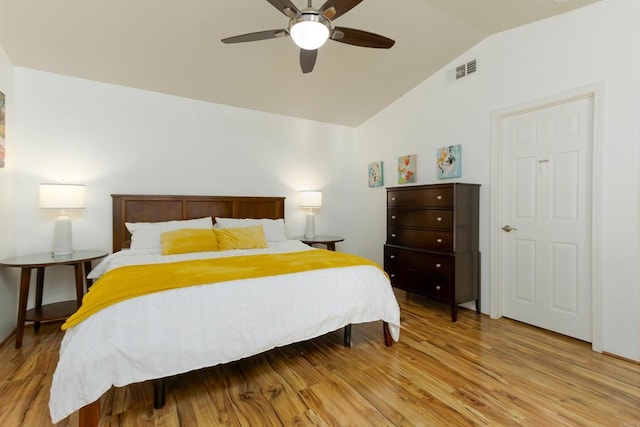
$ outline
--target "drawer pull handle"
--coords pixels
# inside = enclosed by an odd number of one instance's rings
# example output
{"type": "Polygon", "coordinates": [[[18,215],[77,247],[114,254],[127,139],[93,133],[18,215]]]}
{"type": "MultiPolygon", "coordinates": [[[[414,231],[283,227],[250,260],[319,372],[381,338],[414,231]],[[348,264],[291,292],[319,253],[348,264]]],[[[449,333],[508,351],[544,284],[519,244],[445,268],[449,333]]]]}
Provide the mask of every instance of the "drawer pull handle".
{"type": "Polygon", "coordinates": [[[435,265],[436,268],[441,268],[441,264],[438,263],[436,264],[435,265]]]}
{"type": "Polygon", "coordinates": [[[394,259],[397,257],[394,255],[390,255],[390,259],[394,259]]]}
{"type": "Polygon", "coordinates": [[[396,219],[396,215],[392,215],[391,218],[392,219],[396,220],[394,219],[396,219]]]}
{"type": "Polygon", "coordinates": [[[394,278],[395,276],[394,272],[393,274],[392,272],[390,275],[391,278],[394,278]]]}
{"type": "Polygon", "coordinates": [[[435,241],[438,243],[442,243],[443,240],[440,238],[439,238],[435,241]]]}
{"type": "Polygon", "coordinates": [[[437,217],[436,221],[437,220],[439,222],[443,221],[442,220],[442,217],[437,217]]]}
{"type": "Polygon", "coordinates": [[[391,235],[392,238],[395,238],[396,236],[395,232],[394,234],[393,232],[391,235]]]}
{"type": "Polygon", "coordinates": [[[392,197],[391,199],[392,201],[396,201],[396,197],[392,197]]]}
{"type": "Polygon", "coordinates": [[[439,200],[442,200],[443,196],[442,195],[438,195],[436,198],[439,200]]]}
{"type": "Polygon", "coordinates": [[[437,291],[441,290],[441,286],[439,285],[438,284],[435,288],[436,292],[437,291]]]}

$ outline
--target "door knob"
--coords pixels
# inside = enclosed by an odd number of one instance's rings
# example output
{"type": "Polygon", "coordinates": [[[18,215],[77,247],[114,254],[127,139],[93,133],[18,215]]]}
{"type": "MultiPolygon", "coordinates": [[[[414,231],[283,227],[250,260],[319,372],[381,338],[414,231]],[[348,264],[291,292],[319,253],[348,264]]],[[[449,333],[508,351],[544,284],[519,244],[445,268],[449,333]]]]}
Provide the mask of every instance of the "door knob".
{"type": "Polygon", "coordinates": [[[517,230],[517,228],[512,227],[509,225],[504,225],[506,226],[502,227],[502,230],[506,232],[509,232],[517,230]]]}

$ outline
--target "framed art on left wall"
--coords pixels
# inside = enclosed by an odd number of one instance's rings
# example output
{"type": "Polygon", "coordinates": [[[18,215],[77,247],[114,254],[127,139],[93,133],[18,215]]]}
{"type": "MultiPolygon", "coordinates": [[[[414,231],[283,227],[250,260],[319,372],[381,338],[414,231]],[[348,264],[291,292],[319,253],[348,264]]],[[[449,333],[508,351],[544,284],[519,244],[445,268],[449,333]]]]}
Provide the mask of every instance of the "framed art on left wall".
{"type": "Polygon", "coordinates": [[[0,91],[0,167],[5,167],[5,97],[4,93],[0,91]]]}

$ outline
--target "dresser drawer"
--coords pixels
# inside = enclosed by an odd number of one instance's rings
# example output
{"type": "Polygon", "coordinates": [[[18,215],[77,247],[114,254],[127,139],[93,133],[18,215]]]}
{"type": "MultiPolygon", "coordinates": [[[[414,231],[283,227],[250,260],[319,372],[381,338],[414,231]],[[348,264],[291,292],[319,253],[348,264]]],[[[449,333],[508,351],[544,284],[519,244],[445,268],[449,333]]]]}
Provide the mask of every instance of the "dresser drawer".
{"type": "Polygon", "coordinates": [[[387,228],[387,244],[417,248],[443,252],[453,252],[453,232],[449,231],[421,230],[421,229],[397,227],[389,225],[387,228]]]}
{"type": "Polygon", "coordinates": [[[413,227],[421,227],[447,230],[451,230],[453,226],[453,211],[449,210],[435,209],[436,210],[393,208],[387,209],[387,223],[390,225],[395,225],[413,227]]]}
{"type": "Polygon", "coordinates": [[[451,285],[449,281],[432,275],[426,272],[400,268],[390,268],[387,272],[390,278],[392,286],[408,291],[444,300],[450,300],[451,285]]]}
{"type": "Polygon", "coordinates": [[[390,267],[395,267],[419,270],[449,278],[452,276],[454,270],[455,256],[442,255],[412,250],[385,245],[384,250],[384,262],[385,268],[390,267]]]}
{"type": "Polygon", "coordinates": [[[438,188],[432,188],[416,189],[411,191],[403,190],[389,190],[387,193],[387,207],[453,207],[453,187],[440,187],[438,188]]]}

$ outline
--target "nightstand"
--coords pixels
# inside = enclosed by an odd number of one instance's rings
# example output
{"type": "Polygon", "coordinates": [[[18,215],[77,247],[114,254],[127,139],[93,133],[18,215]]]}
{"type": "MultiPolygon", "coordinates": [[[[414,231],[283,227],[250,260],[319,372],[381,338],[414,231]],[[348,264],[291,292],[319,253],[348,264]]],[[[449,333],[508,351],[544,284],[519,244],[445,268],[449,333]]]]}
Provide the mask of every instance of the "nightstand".
{"type": "Polygon", "coordinates": [[[18,256],[0,261],[0,265],[21,268],[20,290],[15,348],[19,349],[22,345],[25,323],[27,321],[34,321],[34,331],[39,331],[40,322],[66,319],[81,305],[84,292],[84,279],[92,267],[92,261],[106,256],[108,252],[93,250],[78,250],[69,255],[53,257],[51,253],[46,253],[18,256]],[[43,305],[44,269],[49,266],[66,265],[73,266],[75,271],[76,301],[66,301],[43,305]],[[37,269],[36,292],[36,305],[33,309],[27,310],[27,304],[30,285],[31,273],[33,268],[37,269]]]}
{"type": "Polygon", "coordinates": [[[315,244],[321,244],[326,245],[326,248],[331,251],[335,251],[335,243],[344,241],[344,238],[339,236],[334,236],[320,235],[313,238],[309,239],[302,236],[295,237],[292,239],[298,240],[312,247],[315,244]]]}

